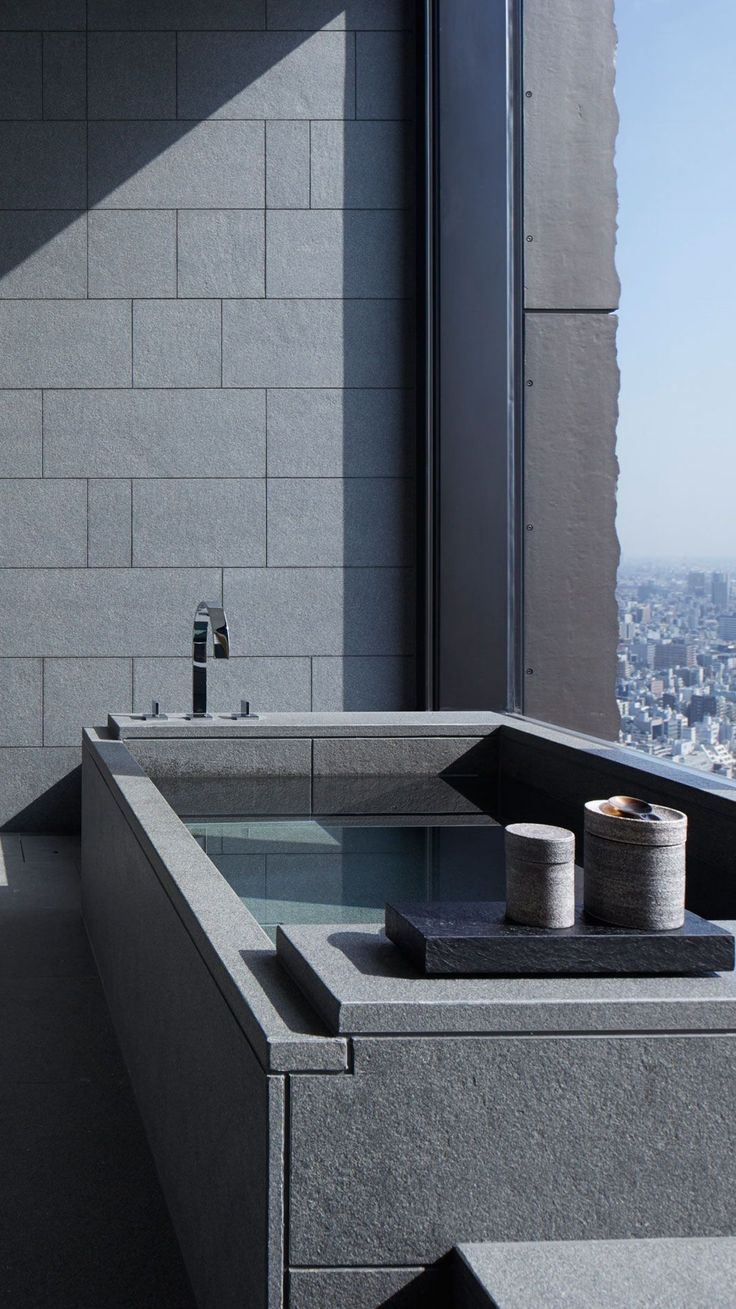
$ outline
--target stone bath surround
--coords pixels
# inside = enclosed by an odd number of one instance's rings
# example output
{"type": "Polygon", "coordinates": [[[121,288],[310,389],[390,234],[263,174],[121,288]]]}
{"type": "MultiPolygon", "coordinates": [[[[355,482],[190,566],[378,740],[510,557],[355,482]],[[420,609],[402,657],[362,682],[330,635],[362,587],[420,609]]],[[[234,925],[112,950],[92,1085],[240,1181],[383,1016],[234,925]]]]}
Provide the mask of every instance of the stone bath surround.
{"type": "MultiPolygon", "coordinates": [[[[736,1080],[736,985],[733,975],[650,979],[422,979],[370,927],[290,927],[281,931],[278,952],[165,800],[161,788],[260,785],[277,771],[287,812],[304,812],[304,797],[317,795],[327,767],[341,776],[345,794],[374,796],[424,794],[423,785],[470,796],[473,782],[508,789],[522,759],[527,787],[557,777],[546,798],[568,805],[580,770],[599,794],[613,793],[632,780],[628,756],[497,716],[376,716],[361,723],[334,715],[233,725],[170,723],[115,722],[117,736],[88,732],[85,739],[83,869],[85,916],[120,1041],[198,1301],[203,1306],[358,1306],[375,1309],[403,1287],[409,1303],[423,1304],[448,1252],[458,1243],[726,1235],[733,1229],[735,1185],[729,1149],[736,1080]]],[[[666,768],[637,770],[637,783],[696,816],[700,805],[717,850],[719,825],[732,832],[731,800],[691,788],[687,804],[666,768]]]]}

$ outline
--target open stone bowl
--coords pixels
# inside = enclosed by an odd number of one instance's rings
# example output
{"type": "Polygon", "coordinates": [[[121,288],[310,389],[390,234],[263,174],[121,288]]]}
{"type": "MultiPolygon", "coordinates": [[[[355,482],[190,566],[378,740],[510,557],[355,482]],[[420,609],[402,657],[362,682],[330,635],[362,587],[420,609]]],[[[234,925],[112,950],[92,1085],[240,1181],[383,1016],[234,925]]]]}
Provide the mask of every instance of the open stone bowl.
{"type": "Polygon", "coordinates": [[[685,893],[687,818],[681,811],[662,806],[652,805],[655,822],[608,813],[609,801],[593,800],[585,804],[584,881],[584,907],[588,914],[614,925],[652,931],[677,929],[683,925],[685,916],[685,893]]]}

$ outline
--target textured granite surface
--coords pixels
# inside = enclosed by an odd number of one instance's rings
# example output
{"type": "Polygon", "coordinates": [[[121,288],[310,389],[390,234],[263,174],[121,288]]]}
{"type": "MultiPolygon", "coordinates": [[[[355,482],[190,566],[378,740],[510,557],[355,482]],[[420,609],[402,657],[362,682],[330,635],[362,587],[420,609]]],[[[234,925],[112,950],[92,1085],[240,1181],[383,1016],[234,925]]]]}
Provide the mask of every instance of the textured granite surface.
{"type": "Polygon", "coordinates": [[[611,1309],[724,1309],[733,1304],[736,1281],[736,1238],[712,1238],[696,1238],[470,1244],[459,1246],[458,1305],[494,1309],[611,1309]]]}
{"type": "MultiPolygon", "coordinates": [[[[385,925],[388,938],[424,973],[429,976],[468,975],[510,976],[659,975],[730,971],[734,963],[734,938],[729,932],[699,917],[688,913],[681,929],[666,932],[617,927],[591,919],[579,911],[572,926],[548,929],[509,920],[504,902],[432,903],[386,905],[385,925]]],[[[570,898],[574,891],[574,868],[570,868],[570,898]]]]}
{"type": "MultiPolygon", "coordinates": [[[[543,1032],[728,1031],[736,1028],[736,975],[732,972],[699,977],[555,978],[426,978],[388,941],[379,927],[360,926],[292,926],[279,928],[277,947],[281,963],[292,975],[333,1033],[508,1033],[543,1032]]],[[[735,924],[723,924],[731,932],[735,924]]]]}
{"type": "Polygon", "coordinates": [[[736,1228],[736,1169],[731,1148],[736,1097],[736,1039],[732,1034],[671,1033],[526,1035],[518,1032],[509,1036],[355,1037],[353,1076],[301,1076],[290,1079],[290,1259],[303,1266],[430,1264],[459,1239],[517,1241],[626,1238],[635,1236],[730,1235],[736,1228]]]}

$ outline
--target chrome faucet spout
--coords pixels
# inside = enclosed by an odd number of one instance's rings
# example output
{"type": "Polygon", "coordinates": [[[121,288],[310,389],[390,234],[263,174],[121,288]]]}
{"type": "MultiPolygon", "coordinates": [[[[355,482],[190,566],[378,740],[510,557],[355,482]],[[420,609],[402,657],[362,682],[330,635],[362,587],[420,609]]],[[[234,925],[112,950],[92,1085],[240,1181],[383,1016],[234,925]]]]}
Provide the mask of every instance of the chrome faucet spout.
{"type": "Polygon", "coordinates": [[[230,640],[227,619],[224,609],[219,603],[202,601],[198,605],[195,613],[193,631],[193,718],[206,718],[210,716],[207,711],[207,649],[208,631],[211,626],[212,633],[214,657],[229,659],[230,651],[230,640]]]}

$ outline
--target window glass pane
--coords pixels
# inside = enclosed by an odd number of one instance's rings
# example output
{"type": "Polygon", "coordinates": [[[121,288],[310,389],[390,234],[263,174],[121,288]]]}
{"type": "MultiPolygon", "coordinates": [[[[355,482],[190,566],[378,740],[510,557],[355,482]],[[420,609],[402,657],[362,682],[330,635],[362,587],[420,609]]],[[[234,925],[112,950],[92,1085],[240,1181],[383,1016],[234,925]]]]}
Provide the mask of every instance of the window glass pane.
{"type": "Polygon", "coordinates": [[[620,206],[617,262],[622,284],[619,341],[621,383],[618,446],[620,465],[618,528],[622,551],[619,579],[620,640],[617,693],[624,741],[637,748],[704,771],[733,776],[736,738],[736,399],[734,355],[736,188],[736,97],[732,86],[736,55],[736,2],[729,0],[615,0],[619,42],[616,87],[620,118],[617,160],[620,206]]]}

